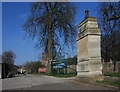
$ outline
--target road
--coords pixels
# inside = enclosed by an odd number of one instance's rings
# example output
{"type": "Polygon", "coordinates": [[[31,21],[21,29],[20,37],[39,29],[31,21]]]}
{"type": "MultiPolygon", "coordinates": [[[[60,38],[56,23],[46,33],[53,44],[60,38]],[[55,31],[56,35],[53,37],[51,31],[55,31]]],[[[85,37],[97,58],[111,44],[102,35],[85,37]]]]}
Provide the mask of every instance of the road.
{"type": "Polygon", "coordinates": [[[89,84],[85,84],[78,82],[74,81],[74,77],[68,78],[57,78],[52,76],[42,75],[32,75],[26,74],[28,75],[19,75],[17,78],[17,76],[13,78],[6,79],[2,79],[2,90],[113,90],[115,89],[111,88],[95,85],[89,84]]]}

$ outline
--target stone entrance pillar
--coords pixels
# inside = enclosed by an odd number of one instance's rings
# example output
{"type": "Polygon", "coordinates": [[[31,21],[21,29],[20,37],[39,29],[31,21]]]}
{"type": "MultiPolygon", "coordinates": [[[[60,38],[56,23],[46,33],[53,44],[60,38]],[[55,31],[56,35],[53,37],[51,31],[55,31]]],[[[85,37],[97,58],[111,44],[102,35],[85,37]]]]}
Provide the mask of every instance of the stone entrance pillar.
{"type": "Polygon", "coordinates": [[[87,9],[85,12],[85,18],[79,25],[79,31],[77,37],[77,59],[78,57],[77,66],[77,78],[79,81],[90,82],[95,82],[97,80],[101,80],[103,79],[102,72],[101,54],[101,50],[100,39],[101,32],[99,28],[98,29],[97,19],[94,17],[89,17],[89,12],[87,9]]]}

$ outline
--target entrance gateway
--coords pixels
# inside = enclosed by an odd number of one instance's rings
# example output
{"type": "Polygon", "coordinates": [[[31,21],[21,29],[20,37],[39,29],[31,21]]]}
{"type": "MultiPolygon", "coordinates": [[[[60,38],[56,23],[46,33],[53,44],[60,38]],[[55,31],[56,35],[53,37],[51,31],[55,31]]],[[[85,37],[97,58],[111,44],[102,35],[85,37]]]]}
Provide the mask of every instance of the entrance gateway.
{"type": "Polygon", "coordinates": [[[103,78],[102,71],[101,54],[101,49],[100,40],[101,32],[99,28],[98,29],[97,19],[94,17],[89,17],[89,12],[86,8],[85,14],[85,18],[79,25],[79,29],[77,37],[76,41],[77,39],[77,77],[76,79],[80,81],[87,82],[95,82],[97,80],[102,80],[103,78]]]}

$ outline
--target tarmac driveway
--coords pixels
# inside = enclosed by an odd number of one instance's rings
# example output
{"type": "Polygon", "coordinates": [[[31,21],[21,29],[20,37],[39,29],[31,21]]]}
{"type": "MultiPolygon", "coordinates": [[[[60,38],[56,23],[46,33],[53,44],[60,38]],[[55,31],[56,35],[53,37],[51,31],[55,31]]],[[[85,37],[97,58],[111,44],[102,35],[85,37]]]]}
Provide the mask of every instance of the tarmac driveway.
{"type": "Polygon", "coordinates": [[[21,88],[26,88],[35,86],[40,85],[50,84],[59,83],[63,83],[66,81],[64,80],[50,76],[44,75],[32,75],[26,74],[28,75],[21,75],[11,78],[6,79],[2,79],[2,90],[14,89],[21,88]]]}
{"type": "Polygon", "coordinates": [[[42,75],[32,75],[26,74],[28,75],[19,75],[17,78],[17,76],[13,78],[6,79],[2,79],[2,90],[112,90],[112,88],[108,88],[96,85],[87,84],[77,83],[74,81],[73,82],[74,77],[68,78],[57,78],[52,76],[42,75]]]}

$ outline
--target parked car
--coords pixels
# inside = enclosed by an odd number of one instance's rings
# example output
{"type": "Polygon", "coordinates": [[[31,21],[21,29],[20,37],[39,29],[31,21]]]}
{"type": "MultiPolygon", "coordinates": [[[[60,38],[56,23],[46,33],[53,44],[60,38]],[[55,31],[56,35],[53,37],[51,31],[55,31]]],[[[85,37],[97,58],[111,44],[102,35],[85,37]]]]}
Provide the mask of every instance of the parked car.
{"type": "Polygon", "coordinates": [[[7,78],[12,78],[13,76],[13,74],[12,73],[8,73],[7,78]]]}
{"type": "Polygon", "coordinates": [[[18,74],[24,74],[25,75],[26,74],[26,70],[24,69],[17,69],[18,74]]]}

